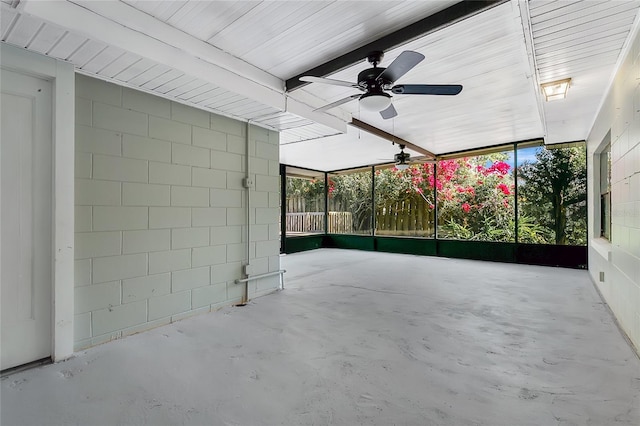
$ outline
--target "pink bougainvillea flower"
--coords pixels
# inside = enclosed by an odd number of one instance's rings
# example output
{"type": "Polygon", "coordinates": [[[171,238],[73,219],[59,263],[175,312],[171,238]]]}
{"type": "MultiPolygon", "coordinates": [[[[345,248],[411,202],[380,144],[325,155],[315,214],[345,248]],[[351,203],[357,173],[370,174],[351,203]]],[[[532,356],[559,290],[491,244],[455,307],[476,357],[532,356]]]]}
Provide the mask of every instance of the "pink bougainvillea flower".
{"type": "Polygon", "coordinates": [[[506,163],[501,161],[497,161],[497,162],[493,164],[488,168],[488,172],[496,172],[500,174],[500,175],[504,175],[508,173],[511,167],[510,165],[506,163]]]}
{"type": "Polygon", "coordinates": [[[497,185],[497,188],[505,195],[510,195],[511,193],[509,188],[506,184],[502,183],[501,183],[497,185]]]}
{"type": "Polygon", "coordinates": [[[471,206],[467,203],[463,203],[461,207],[464,212],[467,213],[471,210],[471,206]]]}

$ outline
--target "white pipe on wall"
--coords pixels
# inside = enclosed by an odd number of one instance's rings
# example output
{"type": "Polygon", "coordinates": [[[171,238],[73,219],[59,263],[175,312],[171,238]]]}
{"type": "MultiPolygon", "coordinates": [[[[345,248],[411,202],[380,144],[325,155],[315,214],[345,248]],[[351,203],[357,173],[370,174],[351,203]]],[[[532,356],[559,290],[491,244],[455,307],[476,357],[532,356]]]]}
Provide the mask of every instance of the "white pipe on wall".
{"type": "MultiPolygon", "coordinates": [[[[245,181],[243,186],[246,188],[246,220],[247,218],[246,227],[246,253],[247,257],[245,267],[245,274],[248,278],[249,274],[248,270],[250,263],[251,234],[250,230],[251,208],[251,199],[250,194],[251,190],[250,177],[250,136],[251,120],[248,120],[246,124],[246,148],[245,155],[246,153],[245,166],[246,167],[245,174],[245,181]]],[[[245,283],[243,293],[242,304],[246,304],[249,299],[248,280],[243,282],[245,283]]]]}
{"type": "Polygon", "coordinates": [[[283,274],[286,273],[286,270],[278,270],[280,271],[276,271],[257,275],[247,277],[247,278],[240,279],[236,279],[235,282],[236,284],[241,283],[245,283],[249,281],[268,277],[278,275],[282,276],[281,277],[281,281],[280,288],[284,290],[284,285],[283,274]]]}

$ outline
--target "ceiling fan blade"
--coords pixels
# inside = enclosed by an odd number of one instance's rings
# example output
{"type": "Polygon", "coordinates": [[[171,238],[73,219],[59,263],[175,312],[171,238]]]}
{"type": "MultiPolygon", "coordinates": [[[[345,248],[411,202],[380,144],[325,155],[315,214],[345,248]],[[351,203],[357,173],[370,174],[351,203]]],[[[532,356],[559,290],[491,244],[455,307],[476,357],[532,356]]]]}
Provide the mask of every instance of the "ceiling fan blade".
{"type": "Polygon", "coordinates": [[[384,110],[380,111],[380,113],[383,119],[389,119],[394,117],[398,115],[397,111],[396,110],[393,105],[392,103],[389,107],[384,110]]]}
{"type": "Polygon", "coordinates": [[[315,83],[319,83],[335,85],[356,88],[360,89],[360,87],[355,83],[339,80],[319,77],[309,76],[303,76],[298,79],[301,81],[315,83]]]}
{"type": "Polygon", "coordinates": [[[397,85],[391,88],[391,92],[395,94],[409,94],[432,95],[457,95],[462,91],[463,85],[447,85],[415,84],[408,84],[406,85],[397,85]]]}
{"type": "Polygon", "coordinates": [[[354,100],[360,97],[362,95],[358,94],[356,94],[339,100],[319,108],[318,108],[313,111],[325,111],[354,100]]]}
{"type": "Polygon", "coordinates": [[[401,77],[426,58],[420,53],[412,51],[404,51],[376,78],[393,82],[397,81],[401,77]]]}

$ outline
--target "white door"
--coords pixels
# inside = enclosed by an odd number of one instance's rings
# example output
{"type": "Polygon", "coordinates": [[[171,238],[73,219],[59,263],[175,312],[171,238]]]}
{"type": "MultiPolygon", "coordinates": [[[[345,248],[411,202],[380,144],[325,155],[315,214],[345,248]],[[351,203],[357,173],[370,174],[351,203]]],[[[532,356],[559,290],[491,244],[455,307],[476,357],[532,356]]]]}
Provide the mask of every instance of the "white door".
{"type": "Polygon", "coordinates": [[[0,174],[0,211],[1,349],[0,362],[2,370],[51,356],[52,346],[52,322],[51,318],[52,290],[52,90],[51,82],[1,69],[0,74],[1,89],[0,174]]]}

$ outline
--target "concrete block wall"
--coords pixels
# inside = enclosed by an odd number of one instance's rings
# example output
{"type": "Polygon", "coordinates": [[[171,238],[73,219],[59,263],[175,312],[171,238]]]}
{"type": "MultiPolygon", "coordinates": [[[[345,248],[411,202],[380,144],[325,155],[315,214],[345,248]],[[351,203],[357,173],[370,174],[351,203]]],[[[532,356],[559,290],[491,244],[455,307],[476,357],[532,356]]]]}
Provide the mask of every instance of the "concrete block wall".
{"type": "Polygon", "coordinates": [[[617,74],[588,139],[589,179],[588,191],[591,202],[589,208],[590,237],[589,250],[589,271],[594,281],[622,327],[637,349],[640,349],[640,33],[637,26],[628,53],[617,74]],[[612,158],[611,179],[612,226],[610,243],[599,236],[600,215],[599,210],[599,152],[609,130],[611,134],[611,154],[612,158]],[[600,273],[604,273],[604,281],[600,281],[600,273]]]}
{"type": "MultiPolygon", "coordinates": [[[[85,76],[76,75],[75,240],[75,346],[77,350],[240,301],[244,287],[233,282],[243,276],[243,266],[249,263],[252,275],[279,270],[279,144],[278,133],[254,126],[248,129],[249,141],[247,153],[247,124],[85,76]],[[248,190],[243,187],[247,155],[255,189],[248,190]],[[247,245],[247,225],[251,239],[247,245]],[[247,208],[251,219],[247,224],[247,208]]],[[[248,289],[250,298],[274,291],[279,285],[279,277],[275,276],[251,282],[248,289]]]]}

